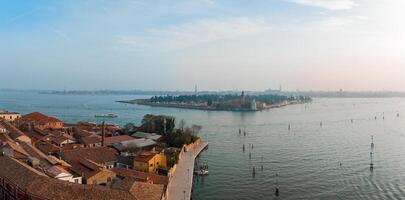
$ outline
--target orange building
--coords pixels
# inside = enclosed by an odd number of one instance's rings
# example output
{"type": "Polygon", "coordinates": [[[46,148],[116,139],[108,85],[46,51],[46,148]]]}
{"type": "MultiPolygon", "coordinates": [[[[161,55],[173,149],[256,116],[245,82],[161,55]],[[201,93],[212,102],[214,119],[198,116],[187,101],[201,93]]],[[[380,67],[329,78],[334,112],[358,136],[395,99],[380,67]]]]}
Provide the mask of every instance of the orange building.
{"type": "Polygon", "coordinates": [[[32,126],[39,129],[62,129],[63,127],[63,122],[57,118],[48,116],[38,112],[34,112],[29,114],[28,114],[21,117],[18,121],[20,127],[27,127],[31,128],[32,126]]]}

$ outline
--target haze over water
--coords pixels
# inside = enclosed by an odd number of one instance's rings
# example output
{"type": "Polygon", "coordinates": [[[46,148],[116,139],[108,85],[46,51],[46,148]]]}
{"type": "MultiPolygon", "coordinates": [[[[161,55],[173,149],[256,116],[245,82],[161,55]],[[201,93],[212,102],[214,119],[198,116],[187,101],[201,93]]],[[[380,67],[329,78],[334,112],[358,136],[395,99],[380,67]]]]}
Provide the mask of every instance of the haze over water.
{"type": "Polygon", "coordinates": [[[77,96],[41,95],[34,93],[6,92],[0,91],[0,108],[25,114],[34,111],[56,116],[67,122],[86,121],[96,121],[93,114],[108,113],[115,113],[120,116],[110,122],[122,125],[129,122],[140,123],[143,116],[148,113],[174,115],[178,120],[185,119],[188,124],[199,124],[204,127],[200,135],[204,139],[209,141],[209,149],[203,153],[199,159],[199,163],[207,161],[209,165],[209,175],[194,184],[193,199],[201,200],[212,199],[276,199],[274,194],[276,183],[275,173],[279,174],[278,185],[280,189],[280,199],[399,199],[405,196],[405,173],[403,169],[405,165],[405,98],[351,99],[314,99],[312,104],[291,106],[267,111],[242,113],[243,112],[205,111],[141,106],[116,103],[115,101],[139,98],[142,96],[77,96]],[[371,134],[374,136],[374,172],[369,171],[371,134]],[[239,128],[248,132],[246,137],[237,133],[239,128]],[[252,178],[252,167],[256,167],[256,177],[252,178]],[[249,145],[254,143],[254,148],[249,150],[249,145]],[[247,151],[241,151],[244,143],[247,151]],[[265,170],[259,170],[262,163],[265,170]],[[253,154],[249,160],[249,151],[253,154]],[[287,130],[291,123],[291,131],[287,130]]]}

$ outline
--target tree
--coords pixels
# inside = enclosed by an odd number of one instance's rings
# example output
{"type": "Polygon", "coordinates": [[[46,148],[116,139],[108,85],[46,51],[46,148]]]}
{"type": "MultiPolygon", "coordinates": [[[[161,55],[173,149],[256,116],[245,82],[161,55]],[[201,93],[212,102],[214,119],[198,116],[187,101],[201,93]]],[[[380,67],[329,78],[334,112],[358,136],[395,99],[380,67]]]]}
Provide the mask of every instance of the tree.
{"type": "Polygon", "coordinates": [[[124,126],[123,130],[122,130],[124,134],[129,135],[134,132],[135,132],[136,128],[136,126],[132,123],[128,123],[125,125],[124,126]]]}
{"type": "Polygon", "coordinates": [[[162,115],[156,115],[148,114],[146,115],[145,115],[142,121],[141,130],[145,132],[152,133],[158,133],[164,135],[165,135],[170,132],[172,132],[175,126],[175,117],[162,115]]]}
{"type": "Polygon", "coordinates": [[[192,133],[194,134],[194,135],[199,133],[201,131],[202,127],[202,126],[194,124],[191,126],[192,133]]]}

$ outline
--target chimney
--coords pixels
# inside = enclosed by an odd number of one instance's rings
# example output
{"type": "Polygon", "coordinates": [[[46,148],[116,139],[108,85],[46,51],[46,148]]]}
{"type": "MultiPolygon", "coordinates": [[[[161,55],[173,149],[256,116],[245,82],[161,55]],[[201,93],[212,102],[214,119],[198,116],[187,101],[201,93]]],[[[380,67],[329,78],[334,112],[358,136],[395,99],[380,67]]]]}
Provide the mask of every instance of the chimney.
{"type": "Polygon", "coordinates": [[[105,141],[105,123],[103,120],[102,125],[102,137],[101,146],[104,147],[105,141]]]}

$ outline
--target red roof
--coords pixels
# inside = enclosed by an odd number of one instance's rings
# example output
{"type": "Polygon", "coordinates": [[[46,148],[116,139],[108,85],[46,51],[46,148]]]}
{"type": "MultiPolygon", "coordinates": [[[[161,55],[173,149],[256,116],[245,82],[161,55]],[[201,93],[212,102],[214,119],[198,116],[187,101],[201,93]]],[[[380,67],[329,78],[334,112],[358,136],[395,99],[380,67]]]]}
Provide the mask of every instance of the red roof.
{"type": "Polygon", "coordinates": [[[54,117],[51,117],[38,112],[32,112],[34,113],[30,113],[21,117],[20,122],[25,123],[33,122],[41,124],[50,123],[62,122],[62,121],[54,117]]]}
{"type": "Polygon", "coordinates": [[[89,137],[82,137],[81,139],[83,144],[87,145],[92,144],[101,143],[101,137],[97,136],[91,136],[89,137]]]}
{"type": "Polygon", "coordinates": [[[150,182],[154,184],[160,184],[167,185],[168,183],[168,178],[167,176],[163,176],[151,173],[147,173],[134,170],[130,169],[120,168],[114,167],[116,168],[110,169],[114,172],[119,176],[124,177],[128,177],[133,178],[139,181],[148,182],[150,182]]]}
{"type": "Polygon", "coordinates": [[[124,141],[133,140],[134,138],[130,136],[126,135],[120,135],[118,136],[106,137],[105,140],[105,145],[107,145],[107,146],[115,143],[119,143],[124,141]]]}
{"type": "Polygon", "coordinates": [[[134,157],[134,161],[143,162],[147,162],[153,158],[156,154],[155,152],[143,152],[138,155],[134,157]]]}

